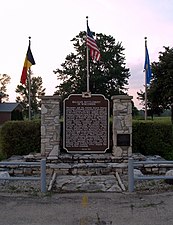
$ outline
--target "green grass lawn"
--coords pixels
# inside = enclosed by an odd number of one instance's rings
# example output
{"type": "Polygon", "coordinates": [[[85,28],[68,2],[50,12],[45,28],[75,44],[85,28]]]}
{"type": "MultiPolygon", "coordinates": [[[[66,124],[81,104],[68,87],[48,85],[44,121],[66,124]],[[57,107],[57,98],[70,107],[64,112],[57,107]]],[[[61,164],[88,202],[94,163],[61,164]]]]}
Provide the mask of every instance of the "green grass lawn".
{"type": "Polygon", "coordinates": [[[159,122],[157,121],[161,122],[166,123],[171,123],[171,117],[154,117],[153,121],[159,122]]]}
{"type": "Polygon", "coordinates": [[[171,117],[154,117],[152,121],[151,117],[148,117],[146,121],[143,119],[133,119],[134,122],[137,121],[141,120],[139,121],[149,122],[155,122],[164,123],[168,123],[169,124],[170,123],[171,125],[171,117]]]}

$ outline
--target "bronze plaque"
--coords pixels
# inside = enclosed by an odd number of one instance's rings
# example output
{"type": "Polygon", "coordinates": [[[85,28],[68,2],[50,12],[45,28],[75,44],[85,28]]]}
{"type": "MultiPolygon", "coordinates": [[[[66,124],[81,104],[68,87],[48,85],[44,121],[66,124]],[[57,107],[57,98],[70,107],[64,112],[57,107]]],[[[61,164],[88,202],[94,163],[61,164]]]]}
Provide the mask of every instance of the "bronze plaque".
{"type": "Polygon", "coordinates": [[[63,148],[69,152],[94,153],[102,153],[106,151],[109,147],[109,100],[102,95],[98,95],[94,94],[89,97],[84,97],[78,94],[73,94],[64,100],[64,111],[63,144],[63,148]]]}
{"type": "Polygon", "coordinates": [[[117,146],[130,146],[130,134],[117,134],[117,146]]]}

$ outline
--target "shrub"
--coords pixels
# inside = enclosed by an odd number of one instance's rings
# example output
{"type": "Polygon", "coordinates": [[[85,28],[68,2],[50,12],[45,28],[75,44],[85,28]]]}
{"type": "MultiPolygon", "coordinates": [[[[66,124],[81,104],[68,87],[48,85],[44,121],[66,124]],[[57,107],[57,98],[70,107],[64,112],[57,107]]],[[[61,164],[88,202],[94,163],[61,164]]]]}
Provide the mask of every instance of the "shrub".
{"type": "Polygon", "coordinates": [[[37,121],[9,121],[4,124],[1,129],[1,150],[6,157],[9,157],[13,155],[23,155],[27,154],[31,152],[40,152],[41,144],[40,145],[41,140],[40,127],[40,122],[39,120],[37,121]]]}
{"type": "MultiPolygon", "coordinates": [[[[132,143],[133,153],[138,152],[144,155],[160,155],[166,159],[173,160],[173,134],[172,127],[171,123],[165,123],[157,121],[158,122],[148,121],[144,121],[138,120],[140,121],[133,121],[132,139],[132,143]]],[[[33,121],[8,121],[1,127],[0,132],[0,159],[4,158],[4,156],[9,157],[13,155],[25,155],[31,152],[41,152],[41,143],[40,122],[38,119],[33,121]]],[[[112,127],[112,121],[110,121],[110,150],[107,151],[111,153],[112,145],[112,133],[111,135],[112,127]]],[[[63,125],[61,121],[61,149],[62,147],[62,129],[63,125]]]]}
{"type": "Polygon", "coordinates": [[[172,130],[172,125],[169,123],[163,123],[149,121],[145,122],[137,121],[139,122],[133,122],[132,144],[133,148],[133,152],[140,152],[141,154],[148,155],[159,155],[165,158],[166,159],[173,159],[173,142],[172,137],[173,139],[172,130]]]}

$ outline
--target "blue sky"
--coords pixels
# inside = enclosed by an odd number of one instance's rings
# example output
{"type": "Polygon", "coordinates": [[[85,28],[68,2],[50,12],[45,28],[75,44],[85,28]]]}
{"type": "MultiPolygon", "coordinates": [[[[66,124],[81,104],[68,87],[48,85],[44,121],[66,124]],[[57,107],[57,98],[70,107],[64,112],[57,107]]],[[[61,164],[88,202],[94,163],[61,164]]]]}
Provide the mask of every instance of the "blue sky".
{"type": "Polygon", "coordinates": [[[129,80],[128,91],[129,95],[132,95],[136,106],[140,109],[139,103],[136,98],[139,90],[144,90],[144,75],[143,71],[145,50],[144,47],[145,44],[144,39],[145,35],[148,39],[147,43],[151,62],[158,61],[158,53],[163,50],[163,46],[173,47],[173,0],[80,0],[65,0],[61,1],[55,0],[0,0],[1,5],[0,10],[0,26],[1,30],[0,43],[0,74],[7,73],[11,78],[11,83],[7,86],[10,97],[10,101],[15,101],[16,97],[15,89],[20,82],[20,78],[26,53],[28,46],[28,37],[31,36],[31,48],[37,65],[32,66],[32,70],[35,76],[41,76],[43,80],[43,85],[46,89],[46,95],[51,95],[55,92],[55,87],[59,82],[53,72],[57,68],[64,62],[66,55],[73,51],[73,47],[70,40],[80,32],[86,30],[86,16],[89,16],[89,27],[97,33],[101,33],[113,36],[117,42],[122,42],[122,45],[125,49],[126,66],[130,69],[131,76],[129,80]]]}

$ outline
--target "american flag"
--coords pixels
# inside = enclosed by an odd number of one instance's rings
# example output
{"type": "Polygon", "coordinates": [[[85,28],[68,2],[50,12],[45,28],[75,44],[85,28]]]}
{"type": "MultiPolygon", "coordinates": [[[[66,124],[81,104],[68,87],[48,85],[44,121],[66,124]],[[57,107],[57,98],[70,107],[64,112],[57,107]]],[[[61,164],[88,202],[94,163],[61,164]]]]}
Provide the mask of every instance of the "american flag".
{"type": "Polygon", "coordinates": [[[89,27],[87,22],[87,39],[86,44],[90,49],[90,55],[93,61],[99,61],[100,59],[100,52],[96,43],[95,39],[93,37],[93,32],[91,32],[89,27]]]}

